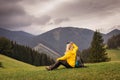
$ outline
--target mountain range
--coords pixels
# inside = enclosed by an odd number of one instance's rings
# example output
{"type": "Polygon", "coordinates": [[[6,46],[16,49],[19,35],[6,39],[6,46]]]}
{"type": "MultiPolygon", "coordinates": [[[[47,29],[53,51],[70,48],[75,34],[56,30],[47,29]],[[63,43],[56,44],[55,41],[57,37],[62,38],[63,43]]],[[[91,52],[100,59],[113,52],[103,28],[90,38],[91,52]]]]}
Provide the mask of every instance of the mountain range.
{"type": "MultiPolygon", "coordinates": [[[[47,32],[36,36],[22,31],[12,31],[4,29],[1,29],[0,27],[0,36],[3,36],[11,40],[15,41],[19,44],[31,47],[31,48],[36,49],[36,48],[39,49],[38,51],[41,51],[40,47],[43,49],[44,49],[43,52],[47,50],[49,49],[54,51],[49,51],[55,54],[58,53],[59,55],[63,55],[65,50],[66,44],[66,42],[71,41],[75,42],[79,47],[80,51],[81,50],[85,49],[89,47],[92,40],[92,39],[94,32],[94,31],[87,29],[81,28],[65,27],[64,28],[60,27],[58,28],[56,28],[47,32]],[[41,45],[38,44],[43,44],[41,45]]],[[[120,34],[120,30],[116,29],[115,29],[110,32],[106,34],[102,34],[105,44],[109,38],[114,35],[119,34],[120,34]]]]}
{"type": "Polygon", "coordinates": [[[0,36],[5,37],[13,41],[15,41],[19,44],[29,46],[31,46],[31,42],[32,40],[35,36],[31,34],[27,33],[23,31],[11,31],[6,29],[0,28],[0,36]]]}

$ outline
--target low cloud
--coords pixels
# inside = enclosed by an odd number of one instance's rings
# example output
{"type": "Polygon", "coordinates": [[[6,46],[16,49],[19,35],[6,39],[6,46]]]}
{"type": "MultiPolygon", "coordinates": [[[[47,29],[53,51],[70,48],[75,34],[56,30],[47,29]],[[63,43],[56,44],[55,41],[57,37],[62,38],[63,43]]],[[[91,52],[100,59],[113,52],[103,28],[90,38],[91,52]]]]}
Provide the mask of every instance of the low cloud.
{"type": "Polygon", "coordinates": [[[67,18],[57,18],[55,19],[54,20],[54,24],[58,25],[59,24],[63,22],[69,21],[71,19],[67,18]]]}
{"type": "Polygon", "coordinates": [[[51,17],[47,15],[42,15],[44,16],[41,16],[37,18],[34,19],[34,23],[40,25],[46,25],[51,19],[51,17]]]}
{"type": "Polygon", "coordinates": [[[33,4],[36,3],[34,4],[38,3],[42,3],[51,1],[53,0],[21,0],[25,3],[29,4],[33,4]]]}

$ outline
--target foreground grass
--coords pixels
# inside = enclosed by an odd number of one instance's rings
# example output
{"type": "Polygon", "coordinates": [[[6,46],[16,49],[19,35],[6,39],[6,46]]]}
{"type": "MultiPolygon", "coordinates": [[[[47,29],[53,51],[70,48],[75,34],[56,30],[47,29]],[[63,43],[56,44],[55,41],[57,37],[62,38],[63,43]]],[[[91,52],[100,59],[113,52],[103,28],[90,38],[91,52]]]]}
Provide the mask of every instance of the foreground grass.
{"type": "Polygon", "coordinates": [[[113,50],[113,51],[108,50],[109,54],[110,52],[109,57],[111,54],[111,57],[112,61],[108,62],[99,63],[91,64],[85,64],[86,67],[85,68],[81,68],[67,69],[62,66],[59,69],[51,71],[46,71],[44,66],[42,67],[37,67],[21,62],[10,58],[2,55],[0,55],[0,62],[2,62],[3,67],[0,68],[0,80],[120,80],[120,57],[116,57],[112,56],[113,54],[111,53],[115,53],[117,56],[120,55],[113,50]]]}

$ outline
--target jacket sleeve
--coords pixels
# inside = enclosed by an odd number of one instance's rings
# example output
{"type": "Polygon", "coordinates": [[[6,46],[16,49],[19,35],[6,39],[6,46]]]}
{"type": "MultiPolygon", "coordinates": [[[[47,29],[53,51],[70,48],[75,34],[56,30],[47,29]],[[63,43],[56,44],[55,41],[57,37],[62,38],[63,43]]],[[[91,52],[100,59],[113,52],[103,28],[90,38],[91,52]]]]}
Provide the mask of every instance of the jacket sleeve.
{"type": "Polygon", "coordinates": [[[74,50],[73,48],[72,52],[75,53],[76,53],[77,49],[78,51],[78,46],[77,45],[73,43],[74,50]]]}
{"type": "Polygon", "coordinates": [[[70,55],[70,53],[68,51],[64,56],[57,59],[57,61],[60,60],[66,60],[70,55]]]}
{"type": "Polygon", "coordinates": [[[60,60],[65,60],[72,55],[70,54],[72,53],[76,53],[76,52],[78,49],[77,45],[73,43],[73,48],[74,46],[73,50],[70,51],[66,53],[65,54],[64,56],[57,59],[57,61],[60,60]]]}

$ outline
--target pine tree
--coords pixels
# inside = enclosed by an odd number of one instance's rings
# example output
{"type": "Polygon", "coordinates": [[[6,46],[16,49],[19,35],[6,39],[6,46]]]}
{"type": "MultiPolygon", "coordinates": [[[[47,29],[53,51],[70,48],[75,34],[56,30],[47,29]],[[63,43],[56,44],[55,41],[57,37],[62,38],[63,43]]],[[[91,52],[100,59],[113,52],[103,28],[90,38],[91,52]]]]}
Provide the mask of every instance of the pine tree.
{"type": "Polygon", "coordinates": [[[91,43],[90,52],[90,59],[89,57],[91,63],[92,62],[100,62],[108,60],[107,59],[107,54],[106,52],[105,54],[106,50],[104,47],[102,36],[100,33],[101,32],[95,31],[94,34],[93,39],[91,43]]]}
{"type": "Polygon", "coordinates": [[[12,45],[10,41],[11,40],[6,39],[8,38],[0,37],[0,53],[3,53],[7,55],[11,55],[9,54],[13,51],[11,51],[12,45]]]}

